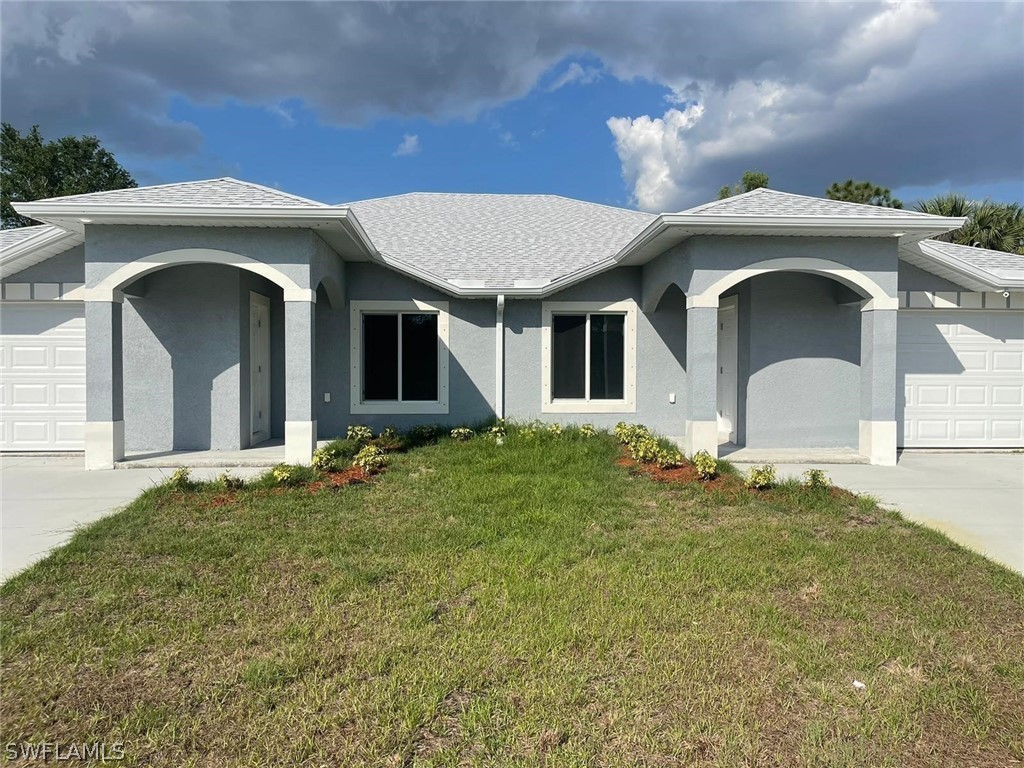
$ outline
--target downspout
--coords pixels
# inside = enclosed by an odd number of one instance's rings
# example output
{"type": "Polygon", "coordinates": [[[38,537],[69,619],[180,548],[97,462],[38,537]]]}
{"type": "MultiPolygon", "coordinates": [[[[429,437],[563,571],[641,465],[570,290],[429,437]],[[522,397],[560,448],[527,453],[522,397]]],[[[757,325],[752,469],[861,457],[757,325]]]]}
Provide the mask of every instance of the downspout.
{"type": "Polygon", "coordinates": [[[496,301],[496,347],[495,370],[496,377],[495,382],[495,414],[498,419],[504,419],[504,327],[503,316],[505,305],[505,294],[498,294],[496,301]]]}

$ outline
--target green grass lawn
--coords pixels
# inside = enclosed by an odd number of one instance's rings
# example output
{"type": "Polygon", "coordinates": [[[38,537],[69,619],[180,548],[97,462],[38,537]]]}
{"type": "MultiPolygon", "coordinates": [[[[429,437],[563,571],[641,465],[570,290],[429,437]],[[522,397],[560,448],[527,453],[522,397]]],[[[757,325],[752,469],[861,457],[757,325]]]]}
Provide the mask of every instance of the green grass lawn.
{"type": "Polygon", "coordinates": [[[154,488],[125,510],[79,533],[69,545],[3,587],[1,741],[125,742],[126,765],[474,765],[619,766],[652,765],[1004,766],[1024,758],[1024,579],[866,501],[788,486],[763,495],[653,482],[615,464],[619,449],[611,438],[447,441],[394,457],[391,468],[371,484],[311,492],[306,488],[189,492],[154,488]]]}

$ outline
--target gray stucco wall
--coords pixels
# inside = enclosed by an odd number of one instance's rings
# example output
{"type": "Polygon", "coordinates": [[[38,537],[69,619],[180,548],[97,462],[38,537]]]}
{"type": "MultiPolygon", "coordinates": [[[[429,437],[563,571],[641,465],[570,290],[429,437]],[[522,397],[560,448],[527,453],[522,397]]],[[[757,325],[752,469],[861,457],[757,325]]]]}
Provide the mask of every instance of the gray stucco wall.
{"type": "Polygon", "coordinates": [[[2,282],[26,283],[31,282],[59,282],[84,283],[84,245],[79,245],[63,253],[7,277],[3,278],[2,282]]]}
{"type": "Polygon", "coordinates": [[[963,287],[909,263],[900,260],[898,271],[898,290],[933,291],[967,291],[963,287]]]}
{"type": "MultiPolygon", "coordinates": [[[[677,289],[666,293],[656,311],[649,314],[637,313],[637,334],[636,413],[542,413],[542,351],[541,340],[542,300],[508,300],[505,311],[506,416],[518,420],[539,419],[543,421],[611,426],[620,421],[642,422],[666,435],[680,436],[684,433],[686,378],[684,365],[686,350],[685,297],[677,289]],[[676,404],[669,403],[669,393],[676,393],[676,404]]],[[[618,301],[633,299],[639,303],[641,274],[640,267],[611,270],[550,297],[549,301],[618,301]]]]}
{"type": "Polygon", "coordinates": [[[125,442],[127,451],[163,451],[175,449],[236,449],[241,445],[239,407],[241,395],[239,269],[214,265],[188,265],[163,270],[147,277],[145,296],[126,298],[123,305],[125,442]]]}
{"type": "Polygon", "coordinates": [[[471,424],[493,418],[495,379],[495,301],[491,299],[456,299],[382,267],[367,263],[347,263],[344,272],[345,306],[339,310],[318,299],[316,315],[317,349],[317,412],[319,434],[323,439],[343,435],[350,424],[367,424],[376,430],[391,424],[404,430],[416,424],[471,424]],[[449,305],[449,415],[350,414],[350,302],[371,300],[386,301],[405,301],[414,299],[429,301],[447,301],[449,305]],[[324,392],[330,392],[331,403],[324,402],[324,392]]]}
{"type": "Polygon", "coordinates": [[[828,278],[802,273],[778,273],[751,278],[740,293],[739,415],[740,419],[740,440],[750,447],[767,448],[806,447],[857,447],[861,397],[860,361],[861,313],[858,307],[836,304],[834,282],[828,278]]]}

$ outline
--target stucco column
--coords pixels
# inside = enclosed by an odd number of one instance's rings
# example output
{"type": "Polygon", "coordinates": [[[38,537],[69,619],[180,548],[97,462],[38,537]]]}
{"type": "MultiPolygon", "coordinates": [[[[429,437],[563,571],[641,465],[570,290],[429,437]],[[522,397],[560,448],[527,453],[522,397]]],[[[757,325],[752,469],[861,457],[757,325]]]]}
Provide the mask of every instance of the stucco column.
{"type": "Polygon", "coordinates": [[[687,377],[685,450],[690,455],[702,450],[717,458],[718,451],[717,400],[717,351],[718,307],[688,307],[686,315],[686,371],[687,377]]]}
{"type": "Polygon", "coordinates": [[[893,309],[869,309],[861,313],[861,400],[859,430],[859,452],[868,458],[872,464],[892,466],[896,464],[897,423],[896,418],[896,375],[897,311],[893,309]]]}
{"type": "Polygon", "coordinates": [[[90,301],[85,302],[86,338],[86,420],[84,432],[85,464],[87,469],[112,469],[115,462],[124,459],[123,370],[122,339],[122,301],[90,301]]]}
{"type": "Polygon", "coordinates": [[[317,431],[315,391],[315,302],[310,300],[295,301],[285,300],[285,462],[296,464],[310,464],[316,443],[317,431]]]}

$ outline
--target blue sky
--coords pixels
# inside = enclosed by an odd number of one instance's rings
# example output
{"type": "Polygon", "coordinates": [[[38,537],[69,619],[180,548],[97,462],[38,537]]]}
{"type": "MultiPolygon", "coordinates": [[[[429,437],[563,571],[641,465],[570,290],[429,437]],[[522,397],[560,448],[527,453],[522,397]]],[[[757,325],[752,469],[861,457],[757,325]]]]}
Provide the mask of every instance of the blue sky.
{"type": "Polygon", "coordinates": [[[1018,3],[453,3],[87,3],[5,2],[0,33],[0,113],[20,130],[38,123],[45,136],[95,133],[144,185],[230,175],[332,203],[412,191],[543,192],[654,211],[679,210],[715,197],[717,190],[749,169],[767,172],[774,188],[820,196],[831,181],[852,177],[886,185],[907,202],[951,189],[972,196],[1024,202],[1024,4],[1018,3]]]}

